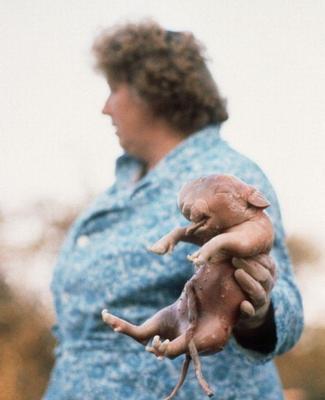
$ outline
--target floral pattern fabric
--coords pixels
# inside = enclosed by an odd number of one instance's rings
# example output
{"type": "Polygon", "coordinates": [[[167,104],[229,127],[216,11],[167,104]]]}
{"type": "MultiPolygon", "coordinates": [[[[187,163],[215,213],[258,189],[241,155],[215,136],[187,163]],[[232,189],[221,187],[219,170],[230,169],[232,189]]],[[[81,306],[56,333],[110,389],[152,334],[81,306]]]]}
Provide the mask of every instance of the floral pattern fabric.
{"type": "MultiPolygon", "coordinates": [[[[172,255],[158,256],[147,251],[148,247],[173,228],[187,223],[177,208],[177,194],[183,183],[204,175],[223,173],[231,174],[257,187],[268,199],[272,205],[267,211],[273,222],[276,233],[272,254],[277,264],[277,282],[272,292],[277,334],[276,350],[269,354],[262,354],[242,348],[232,337],[222,352],[211,356],[201,358],[204,376],[214,390],[218,400],[252,399],[277,400],[283,399],[281,385],[271,358],[290,349],[300,337],[303,322],[301,299],[294,280],[284,241],[284,233],[277,198],[268,180],[257,165],[233,149],[220,137],[218,126],[212,125],[192,135],[182,142],[141,179],[137,180],[141,163],[125,153],[117,162],[115,184],[95,200],[73,225],[64,244],[54,271],[52,286],[58,323],[53,328],[58,341],[56,352],[56,361],[44,400],[160,400],[171,391],[178,379],[183,356],[170,360],[159,361],[140,344],[127,336],[113,332],[101,319],[101,311],[105,308],[117,315],[134,323],[141,323],[159,310],[177,299],[186,281],[194,271],[192,265],[185,257],[196,249],[192,244],[179,243],[172,255]]],[[[191,367],[187,378],[176,399],[201,399],[205,397],[191,367]]]]}

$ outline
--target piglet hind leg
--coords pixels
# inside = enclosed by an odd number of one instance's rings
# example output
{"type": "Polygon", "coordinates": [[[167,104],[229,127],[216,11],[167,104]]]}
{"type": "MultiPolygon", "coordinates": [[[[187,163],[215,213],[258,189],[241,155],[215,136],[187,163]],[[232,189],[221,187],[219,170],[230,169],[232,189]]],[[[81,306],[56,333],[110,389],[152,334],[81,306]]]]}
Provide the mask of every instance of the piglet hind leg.
{"type": "Polygon", "coordinates": [[[167,357],[172,359],[186,352],[188,348],[187,343],[187,338],[185,332],[171,341],[168,339],[163,340],[159,335],[155,335],[150,345],[147,345],[146,350],[152,353],[159,359],[163,359],[167,357]]]}
{"type": "Polygon", "coordinates": [[[135,325],[128,322],[110,313],[106,310],[102,310],[102,318],[105,323],[111,326],[114,331],[122,333],[131,337],[142,344],[147,344],[148,340],[159,332],[160,322],[160,318],[159,313],[154,315],[154,316],[146,321],[141,325],[135,325]]]}

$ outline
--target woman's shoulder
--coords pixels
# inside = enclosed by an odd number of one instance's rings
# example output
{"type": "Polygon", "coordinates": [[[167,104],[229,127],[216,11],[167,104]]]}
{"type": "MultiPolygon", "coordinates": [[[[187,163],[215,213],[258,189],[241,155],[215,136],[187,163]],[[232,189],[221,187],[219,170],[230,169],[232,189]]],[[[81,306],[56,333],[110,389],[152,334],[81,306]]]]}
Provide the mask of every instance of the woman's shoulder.
{"type": "Polygon", "coordinates": [[[228,142],[221,138],[213,143],[204,144],[198,148],[197,148],[194,154],[190,153],[186,161],[179,171],[179,177],[183,179],[196,179],[196,178],[204,175],[221,174],[228,174],[236,176],[249,184],[260,186],[268,185],[269,181],[262,169],[256,162],[231,146],[228,142]]]}

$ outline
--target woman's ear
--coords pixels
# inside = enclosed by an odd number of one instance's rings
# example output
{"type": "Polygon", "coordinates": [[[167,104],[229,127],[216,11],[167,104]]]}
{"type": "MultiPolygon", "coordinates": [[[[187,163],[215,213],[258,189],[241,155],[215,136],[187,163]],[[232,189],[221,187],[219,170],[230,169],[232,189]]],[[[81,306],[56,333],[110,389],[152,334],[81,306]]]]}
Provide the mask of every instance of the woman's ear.
{"type": "Polygon", "coordinates": [[[270,206],[270,204],[266,199],[260,192],[255,189],[253,189],[251,193],[249,195],[247,199],[247,201],[249,204],[258,208],[262,208],[262,209],[266,208],[270,206]]]}

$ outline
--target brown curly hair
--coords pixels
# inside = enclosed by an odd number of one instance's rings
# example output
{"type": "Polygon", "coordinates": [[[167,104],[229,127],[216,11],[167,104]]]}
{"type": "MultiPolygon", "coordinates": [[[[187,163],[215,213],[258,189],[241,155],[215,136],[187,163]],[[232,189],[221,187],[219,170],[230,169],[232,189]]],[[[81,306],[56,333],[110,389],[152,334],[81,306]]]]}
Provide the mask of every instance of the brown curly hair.
{"type": "Polygon", "coordinates": [[[164,118],[172,127],[185,133],[189,134],[209,124],[224,122],[228,117],[224,101],[220,96],[216,85],[206,65],[206,60],[203,54],[204,48],[190,32],[174,32],[163,29],[160,25],[153,21],[146,21],[139,23],[129,23],[117,26],[102,33],[95,41],[93,48],[97,61],[96,65],[99,70],[104,73],[109,82],[129,84],[150,107],[155,116],[164,118]]]}

